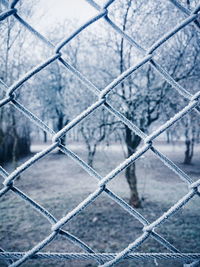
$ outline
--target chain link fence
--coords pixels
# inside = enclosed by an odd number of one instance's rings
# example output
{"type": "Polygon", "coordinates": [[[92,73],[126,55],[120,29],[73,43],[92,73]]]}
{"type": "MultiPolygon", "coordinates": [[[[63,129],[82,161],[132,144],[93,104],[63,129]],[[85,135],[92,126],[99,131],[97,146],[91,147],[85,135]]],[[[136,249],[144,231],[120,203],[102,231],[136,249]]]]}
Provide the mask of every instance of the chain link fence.
{"type": "Polygon", "coordinates": [[[198,188],[200,184],[200,179],[194,182],[189,176],[162,153],[154,147],[153,142],[156,138],[188,113],[193,110],[199,113],[198,107],[200,95],[200,91],[193,95],[174,80],[159,64],[154,58],[154,52],[164,43],[178,32],[192,22],[196,26],[196,30],[200,29],[198,19],[200,8],[200,3],[191,11],[187,9],[175,0],[171,0],[175,8],[179,9],[186,15],[185,19],[164,35],[147,50],[145,49],[116,25],[109,17],[108,7],[113,4],[114,0],[106,1],[103,6],[98,5],[94,0],[85,0],[98,11],[97,15],[92,18],[80,27],[72,34],[56,45],[48,40],[21,17],[17,9],[18,0],[11,1],[1,0],[1,3],[5,6],[5,10],[0,16],[0,21],[12,16],[37,38],[54,51],[52,56],[30,70],[22,77],[9,87],[1,81],[2,88],[4,88],[6,95],[0,102],[0,107],[11,104],[35,124],[52,136],[52,144],[40,152],[36,154],[12,172],[8,174],[0,165],[0,175],[4,177],[3,187],[0,191],[0,196],[5,195],[8,191],[12,191],[40,213],[40,214],[48,219],[51,225],[51,231],[46,238],[36,245],[31,250],[24,252],[10,252],[0,249],[0,259],[4,260],[12,267],[21,265],[29,259],[42,259],[73,260],[77,259],[82,260],[94,260],[101,266],[112,266],[124,259],[178,259],[183,261],[188,266],[199,266],[200,253],[182,253],[168,241],[156,232],[156,228],[161,224],[166,221],[190,201],[195,195],[200,196],[198,188]],[[93,192],[75,208],[68,213],[63,218],[56,220],[51,213],[17,188],[15,182],[17,177],[36,162],[43,158],[57,148],[75,161],[93,177],[98,181],[96,191],[93,192]],[[55,61],[60,62],[66,69],[72,73],[90,90],[98,96],[98,100],[85,110],[58,132],[55,132],[23,105],[16,100],[15,93],[24,83],[37,73],[55,61]],[[179,112],[173,117],[148,136],[110,104],[107,99],[107,95],[121,82],[132,73],[145,64],[150,64],[182,97],[188,100],[188,104],[179,112]],[[183,197],[166,212],[154,221],[150,223],[136,210],[105,186],[128,166],[142,156],[150,149],[156,156],[160,160],[183,180],[188,186],[188,193],[183,197]],[[105,21],[108,24],[121,36],[143,53],[142,60],[125,71],[102,90],[98,89],[96,86],[63,58],[62,48],[68,44],[72,39],[85,29],[100,19],[105,21]],[[61,138],[71,129],[99,107],[104,106],[109,112],[119,119],[143,140],[143,145],[131,156],[125,160],[107,175],[103,177],[87,164],[78,156],[67,147],[61,144],[61,138]],[[89,246],[72,234],[62,229],[65,224],[89,205],[100,196],[102,192],[106,193],[108,197],[112,199],[126,211],[137,219],[143,226],[143,231],[140,236],[119,253],[96,253],[89,246]],[[52,242],[57,235],[65,236],[71,242],[83,249],[83,253],[43,253],[39,251],[52,242]],[[146,241],[150,236],[169,250],[169,253],[135,253],[133,252],[146,241]]]}

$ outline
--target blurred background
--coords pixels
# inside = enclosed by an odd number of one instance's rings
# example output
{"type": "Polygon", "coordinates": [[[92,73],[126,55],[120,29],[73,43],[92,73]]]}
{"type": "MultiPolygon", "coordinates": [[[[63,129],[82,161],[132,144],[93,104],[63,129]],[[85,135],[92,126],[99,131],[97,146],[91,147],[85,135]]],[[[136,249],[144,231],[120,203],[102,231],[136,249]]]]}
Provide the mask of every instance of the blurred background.
{"type": "MultiPolygon", "coordinates": [[[[58,61],[54,61],[22,85],[16,92],[16,99],[57,133],[99,98],[58,61]]],[[[122,73],[142,59],[144,54],[124,39],[101,18],[88,27],[61,49],[61,53],[64,59],[83,75],[99,90],[103,89],[122,73]]],[[[124,115],[145,133],[149,134],[167,121],[188,104],[188,100],[179,94],[151,65],[147,63],[121,82],[108,96],[109,103],[124,115]]],[[[142,139],[107,110],[105,106],[101,106],[69,131],[62,139],[62,143],[84,160],[102,176],[106,175],[134,153],[142,144],[142,139]]],[[[97,181],[91,177],[74,161],[69,157],[56,150],[25,171],[16,181],[18,187],[49,210],[59,219],[97,188],[97,181]]],[[[138,160],[129,166],[107,186],[141,213],[151,222],[160,216],[188,192],[187,185],[152,153],[148,151],[138,160]]],[[[115,252],[123,249],[141,234],[142,225],[106,196],[102,195],[97,201],[68,223],[65,227],[99,252],[115,252]]],[[[162,36],[186,18],[185,14],[173,5],[172,1],[116,0],[109,8],[109,17],[142,47],[147,50],[162,36]]],[[[26,73],[52,55],[54,51],[32,34],[12,16],[0,23],[0,98],[4,97],[8,88],[26,73]]],[[[17,7],[21,16],[52,43],[56,45],[71,34],[82,24],[97,14],[96,10],[85,1],[49,0],[19,1],[17,7]]],[[[8,104],[0,109],[0,164],[9,173],[38,152],[50,145],[52,136],[43,131],[12,105],[8,104]]],[[[184,88],[192,95],[199,90],[200,60],[200,35],[194,24],[190,23],[158,48],[154,53],[154,59],[184,88]]],[[[21,251],[28,250],[45,237],[47,230],[51,229],[47,221],[11,192],[2,197],[0,225],[1,232],[0,239],[2,248],[9,251],[21,251]],[[23,236],[19,230],[23,230],[23,236]]],[[[193,110],[158,137],[154,143],[157,148],[195,180],[199,179],[200,169],[200,116],[193,110]]],[[[199,200],[196,196],[184,209],[159,228],[159,232],[183,252],[200,252],[199,200]]],[[[43,260],[42,262],[30,261],[26,266],[97,266],[92,262],[73,262],[53,263],[43,260]]],[[[75,247],[61,238],[45,249],[49,251],[80,251],[75,247]]],[[[142,245],[138,251],[147,252],[155,252],[166,251],[161,245],[150,239],[142,245]]],[[[178,1],[186,8],[192,10],[199,1],[193,0],[178,1]]],[[[141,262],[141,266],[167,266],[165,261],[157,261],[141,262]]],[[[135,266],[139,263],[126,260],[118,266],[135,266]]],[[[0,1],[0,12],[4,11],[6,1],[0,1]]],[[[98,0],[97,4],[102,5],[106,1],[98,0]]],[[[168,261],[169,266],[174,266],[174,262],[168,261]]],[[[176,266],[183,266],[178,261],[176,266]]]]}

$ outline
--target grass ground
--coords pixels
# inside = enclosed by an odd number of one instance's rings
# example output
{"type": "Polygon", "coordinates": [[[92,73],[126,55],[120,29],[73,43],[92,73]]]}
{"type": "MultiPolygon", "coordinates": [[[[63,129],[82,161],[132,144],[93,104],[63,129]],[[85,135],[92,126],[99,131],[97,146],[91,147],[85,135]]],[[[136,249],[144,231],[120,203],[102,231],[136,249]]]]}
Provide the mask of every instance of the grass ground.
{"type": "MultiPolygon", "coordinates": [[[[16,186],[50,211],[55,217],[59,219],[97,188],[97,181],[89,175],[67,156],[56,153],[52,153],[24,172],[16,182],[16,186]]],[[[142,226],[139,222],[106,196],[102,194],[95,202],[70,221],[64,228],[78,237],[92,247],[97,252],[117,252],[123,250],[128,244],[132,242],[141,234],[142,226]]],[[[142,201],[142,208],[137,210],[151,222],[160,216],[187,192],[187,186],[170,170],[149,151],[137,163],[138,190],[142,201]]],[[[31,248],[49,234],[51,226],[48,221],[12,192],[8,192],[1,200],[0,205],[1,212],[0,223],[0,246],[8,251],[24,251],[31,248]]],[[[195,197],[185,207],[157,229],[158,233],[162,234],[166,239],[183,252],[200,252],[200,246],[200,211],[199,198],[195,197]]],[[[156,146],[196,181],[200,176],[200,168],[199,147],[197,147],[193,164],[189,166],[183,165],[183,145],[168,145],[161,143],[156,146]]],[[[124,159],[122,150],[119,145],[113,145],[106,148],[100,148],[96,156],[94,167],[101,175],[105,175],[119,164],[124,159]]],[[[29,260],[23,266],[96,266],[95,262],[66,261],[68,262],[29,260]]],[[[128,203],[129,189],[122,171],[108,186],[128,203]]],[[[60,236],[42,251],[73,252],[81,252],[81,250],[60,236]]],[[[180,262],[164,261],[146,261],[140,262],[127,260],[118,264],[118,266],[181,266],[180,262]]],[[[150,238],[137,250],[141,252],[166,252],[166,249],[150,238]]],[[[82,144],[73,144],[68,146],[85,159],[86,151],[82,144]]],[[[12,170],[12,163],[5,166],[8,171],[12,170]]],[[[2,261],[0,266],[6,266],[2,261]]]]}

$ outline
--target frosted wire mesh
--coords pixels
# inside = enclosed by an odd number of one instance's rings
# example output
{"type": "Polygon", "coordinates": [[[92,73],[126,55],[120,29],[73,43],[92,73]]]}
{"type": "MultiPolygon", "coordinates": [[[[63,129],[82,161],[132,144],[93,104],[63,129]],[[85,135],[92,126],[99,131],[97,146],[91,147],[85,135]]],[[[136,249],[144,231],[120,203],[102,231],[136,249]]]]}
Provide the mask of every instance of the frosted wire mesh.
{"type": "Polygon", "coordinates": [[[171,0],[175,8],[179,9],[186,15],[185,19],[164,35],[147,50],[119,28],[109,17],[108,7],[116,0],[107,1],[102,7],[92,0],[86,1],[97,10],[98,14],[77,29],[72,35],[55,45],[48,40],[21,17],[17,9],[17,4],[20,0],[14,0],[9,3],[5,0],[0,0],[5,8],[4,12],[0,14],[0,21],[12,16],[36,37],[53,50],[52,56],[30,70],[22,77],[9,87],[1,81],[1,87],[5,89],[6,95],[0,102],[0,107],[11,104],[34,123],[46,132],[52,135],[52,144],[32,157],[12,172],[8,173],[0,166],[0,174],[4,177],[3,188],[0,192],[0,196],[5,195],[10,190],[25,201],[47,219],[51,225],[51,231],[46,238],[36,245],[31,250],[24,252],[10,252],[0,249],[0,259],[3,259],[9,266],[18,266],[30,259],[42,259],[73,260],[77,259],[82,260],[94,260],[101,266],[110,266],[114,265],[123,259],[133,259],[137,260],[152,259],[179,259],[191,266],[198,266],[200,258],[200,253],[182,253],[165,239],[156,232],[156,228],[178,211],[196,195],[200,196],[198,189],[200,183],[200,179],[194,182],[188,175],[158,150],[153,146],[153,141],[161,134],[192,110],[199,112],[198,104],[199,104],[200,91],[193,95],[187,90],[177,83],[159,64],[154,58],[154,52],[165,42],[179,31],[191,23],[194,23],[196,30],[199,30],[198,14],[200,9],[200,3],[191,11],[182,6],[177,0],[171,0]],[[98,181],[96,191],[92,192],[89,196],[76,207],[59,220],[56,220],[51,213],[17,188],[15,182],[17,177],[36,162],[47,155],[57,147],[65,154],[69,156],[98,181]],[[55,61],[57,61],[73,74],[90,90],[98,96],[98,100],[80,114],[58,132],[55,132],[23,105],[16,100],[15,93],[20,87],[24,83],[37,73],[55,61]],[[107,94],[113,90],[116,86],[144,64],[151,64],[178,93],[188,100],[188,104],[179,112],[173,117],[148,136],[143,132],[110,104],[107,99],[107,94]],[[128,166],[142,156],[147,150],[150,150],[188,185],[188,193],[183,197],[166,212],[157,219],[150,223],[136,210],[114,193],[105,187],[106,185],[128,166]],[[90,114],[94,112],[99,106],[104,106],[108,111],[119,119],[133,131],[140,136],[144,143],[136,152],[124,161],[107,175],[103,177],[87,164],[66,146],[62,145],[60,141],[61,137],[90,114]],[[62,57],[63,53],[62,48],[81,32],[96,21],[102,19],[113,28],[117,33],[140,51],[144,55],[141,61],[124,72],[120,75],[101,91],[97,87],[62,57]],[[119,253],[97,253],[85,243],[70,233],[62,229],[63,226],[100,196],[102,192],[106,193],[108,197],[112,199],[125,210],[139,221],[143,226],[143,231],[140,236],[119,253]],[[83,249],[83,253],[44,253],[39,251],[52,242],[57,235],[65,236],[71,242],[83,249]],[[150,236],[169,250],[169,253],[134,253],[135,249],[145,242],[150,236]]]}

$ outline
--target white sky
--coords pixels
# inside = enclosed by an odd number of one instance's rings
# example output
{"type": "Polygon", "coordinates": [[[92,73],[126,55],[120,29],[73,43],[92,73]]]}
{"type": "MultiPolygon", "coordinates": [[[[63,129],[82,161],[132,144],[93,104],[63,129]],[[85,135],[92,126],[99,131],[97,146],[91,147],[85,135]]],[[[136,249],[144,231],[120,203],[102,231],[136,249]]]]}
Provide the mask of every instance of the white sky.
{"type": "Polygon", "coordinates": [[[70,19],[77,20],[78,24],[84,23],[86,21],[97,13],[95,9],[84,0],[41,0],[37,3],[37,7],[35,7],[35,12],[33,20],[34,25],[37,26],[37,29],[51,28],[54,23],[60,23],[64,21],[66,19],[70,19]]]}

